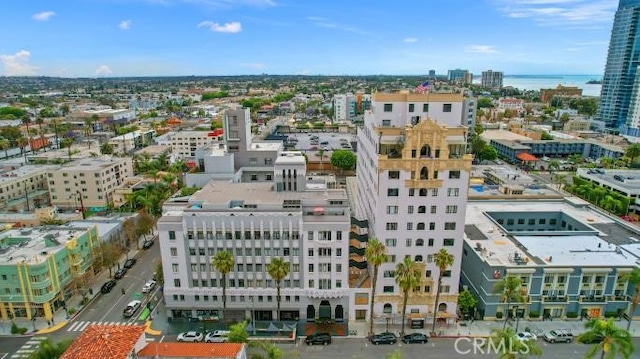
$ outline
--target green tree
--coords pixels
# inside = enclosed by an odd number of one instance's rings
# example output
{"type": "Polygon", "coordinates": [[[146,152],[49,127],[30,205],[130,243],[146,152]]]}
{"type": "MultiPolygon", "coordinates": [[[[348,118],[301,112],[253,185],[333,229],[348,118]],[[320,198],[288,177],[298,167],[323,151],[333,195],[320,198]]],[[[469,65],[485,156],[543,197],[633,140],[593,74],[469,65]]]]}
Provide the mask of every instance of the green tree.
{"type": "Polygon", "coordinates": [[[634,143],[636,144],[629,145],[625,150],[624,155],[630,159],[629,167],[633,167],[635,160],[639,155],[640,157],[640,143],[634,143]]]}
{"type": "Polygon", "coordinates": [[[342,150],[337,150],[333,151],[330,159],[330,163],[334,166],[339,168],[342,170],[352,170],[355,166],[357,159],[355,154],[351,151],[340,149],[342,150]]]}
{"type": "Polygon", "coordinates": [[[19,137],[16,141],[17,142],[17,146],[21,149],[21,154],[25,155],[24,156],[25,162],[26,165],[27,161],[27,157],[26,148],[28,145],[29,144],[29,140],[27,138],[23,137],[19,137]]]}
{"type": "Polygon", "coordinates": [[[487,108],[494,108],[493,100],[490,98],[486,97],[482,97],[478,99],[477,103],[477,107],[478,109],[487,108]]]}
{"type": "Polygon", "coordinates": [[[420,284],[421,271],[417,264],[408,256],[404,258],[403,262],[397,264],[395,272],[395,281],[399,286],[403,293],[402,321],[401,330],[401,336],[404,335],[407,302],[411,291],[420,284]]]}
{"type": "MultiPolygon", "coordinates": [[[[258,341],[253,341],[249,342],[249,347],[256,347],[262,349],[266,355],[266,359],[280,359],[284,356],[282,350],[273,343],[263,340],[258,341]]],[[[254,354],[251,359],[258,358],[263,359],[263,356],[254,354]]]]}
{"type": "Polygon", "coordinates": [[[492,146],[488,145],[486,145],[479,154],[479,157],[483,160],[492,161],[498,158],[498,153],[496,149],[492,146]]]}
{"type": "Polygon", "coordinates": [[[68,158],[70,162],[72,153],[71,152],[71,148],[73,144],[75,141],[74,137],[68,136],[70,137],[64,137],[61,144],[63,148],[67,148],[68,154],[68,158]]]}
{"type": "Polygon", "coordinates": [[[631,336],[627,331],[616,326],[612,317],[607,320],[599,319],[593,319],[585,324],[586,331],[579,336],[577,340],[590,342],[597,338],[604,339],[599,343],[593,344],[584,357],[588,359],[593,358],[599,351],[601,359],[614,359],[621,356],[626,359],[630,358],[634,351],[631,336]]]}
{"type": "Polygon", "coordinates": [[[211,262],[213,266],[221,275],[221,283],[223,292],[222,296],[223,302],[223,314],[226,309],[226,285],[227,287],[226,279],[228,274],[233,268],[235,263],[233,254],[229,251],[223,250],[224,251],[217,252],[211,262]]]}
{"type": "Polygon", "coordinates": [[[622,275],[622,280],[626,281],[634,287],[634,293],[631,302],[629,317],[629,320],[627,326],[627,331],[630,331],[631,321],[634,314],[635,314],[640,303],[640,268],[636,267],[629,273],[623,276],[622,275]]]}
{"type": "Polygon", "coordinates": [[[0,138],[0,149],[4,150],[5,154],[5,158],[8,158],[8,149],[10,148],[11,144],[9,140],[5,138],[0,138]]]}
{"type": "Polygon", "coordinates": [[[244,322],[239,322],[230,326],[229,329],[230,329],[228,337],[228,342],[233,343],[248,343],[248,333],[246,329],[247,323],[243,321],[244,322]]]}
{"type": "Polygon", "coordinates": [[[270,262],[267,266],[267,272],[272,279],[276,282],[277,296],[277,320],[280,321],[281,289],[281,284],[283,279],[289,274],[290,270],[290,263],[281,258],[277,257],[276,258],[272,258],[270,262]]]}
{"type": "Polygon", "coordinates": [[[63,353],[67,350],[73,341],[74,340],[69,339],[54,343],[48,338],[42,341],[41,341],[36,351],[30,353],[28,359],[56,359],[61,357],[63,353]]]}
{"type": "Polygon", "coordinates": [[[155,271],[156,279],[158,286],[162,286],[164,284],[163,269],[162,265],[162,261],[161,259],[157,259],[155,265],[155,271]]]}
{"type": "Polygon", "coordinates": [[[70,108],[69,108],[68,104],[63,104],[62,106],[61,104],[60,110],[63,117],[64,117],[70,112],[70,108]]]}
{"type": "Polygon", "coordinates": [[[152,230],[155,225],[155,221],[153,217],[149,214],[145,212],[139,214],[136,221],[136,225],[138,229],[139,234],[143,236],[146,240],[146,234],[147,234],[152,230]]]}
{"type": "Polygon", "coordinates": [[[435,328],[437,321],[437,316],[440,296],[442,288],[442,280],[444,273],[447,269],[453,265],[455,257],[451,254],[445,249],[441,248],[434,256],[434,262],[436,266],[439,270],[438,279],[438,283],[436,292],[436,296],[434,304],[432,329],[432,333],[435,333],[435,328]]]}
{"type": "Polygon", "coordinates": [[[458,299],[458,307],[465,316],[469,316],[475,308],[477,304],[477,300],[468,290],[464,290],[459,294],[458,299]]]}
{"type": "Polygon", "coordinates": [[[372,270],[373,274],[372,279],[372,289],[369,314],[369,333],[373,334],[373,326],[374,312],[373,312],[376,295],[376,288],[378,276],[378,271],[380,266],[387,261],[386,248],[384,244],[375,238],[371,238],[367,243],[365,251],[365,256],[368,264],[372,270]]]}
{"type": "Polygon", "coordinates": [[[505,318],[503,326],[503,331],[505,328],[510,316],[509,315],[511,308],[511,302],[522,302],[524,298],[523,297],[520,292],[522,285],[522,279],[518,277],[512,275],[508,275],[494,285],[493,292],[500,295],[503,302],[506,302],[506,309],[505,318]]]}
{"type": "Polygon", "coordinates": [[[113,146],[109,143],[103,143],[100,147],[100,153],[104,155],[109,155],[113,154],[113,150],[114,150],[113,146]]]}
{"type": "Polygon", "coordinates": [[[542,350],[535,340],[520,341],[517,337],[514,329],[510,328],[500,330],[498,329],[493,329],[490,337],[488,337],[485,346],[487,350],[497,351],[498,359],[516,359],[531,356],[542,356],[542,350]]]}
{"type": "Polygon", "coordinates": [[[550,173],[552,173],[558,171],[560,167],[560,162],[557,160],[551,160],[549,163],[549,168],[548,168],[550,173]]]}

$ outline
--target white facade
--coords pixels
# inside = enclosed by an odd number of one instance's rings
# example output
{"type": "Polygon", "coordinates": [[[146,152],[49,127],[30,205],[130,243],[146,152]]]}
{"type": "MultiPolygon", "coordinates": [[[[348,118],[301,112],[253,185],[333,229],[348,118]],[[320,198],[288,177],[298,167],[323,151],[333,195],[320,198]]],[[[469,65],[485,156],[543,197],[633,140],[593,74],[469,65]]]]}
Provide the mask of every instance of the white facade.
{"type": "Polygon", "coordinates": [[[496,71],[488,70],[482,72],[481,77],[481,86],[488,88],[501,88],[503,85],[503,73],[496,71]]]}
{"type": "Polygon", "coordinates": [[[420,289],[411,293],[406,313],[421,316],[428,322],[432,321],[439,271],[433,262],[433,255],[442,248],[454,255],[455,261],[443,279],[439,318],[451,318],[456,312],[465,212],[471,163],[471,155],[465,155],[467,128],[460,126],[464,105],[463,95],[445,94],[374,94],[371,111],[365,112],[365,124],[358,134],[357,191],[356,218],[369,220],[369,238],[376,238],[386,245],[390,261],[380,267],[373,315],[400,318],[402,307],[402,293],[393,276],[394,267],[408,255],[422,266],[420,289]]]}
{"type": "Polygon", "coordinates": [[[291,264],[291,272],[282,282],[281,320],[311,319],[327,316],[337,321],[349,319],[349,288],[348,279],[350,212],[345,190],[331,190],[313,180],[307,185],[305,158],[299,153],[285,152],[277,159],[274,168],[274,182],[236,183],[211,181],[181,208],[168,202],[165,206],[166,212],[158,222],[159,235],[165,282],[164,293],[168,317],[207,317],[220,315],[222,307],[221,275],[209,264],[216,253],[225,250],[233,252],[235,261],[234,269],[228,274],[226,310],[226,318],[243,319],[249,316],[251,308],[255,308],[256,320],[276,320],[276,285],[266,272],[272,258],[281,257],[291,264]]]}
{"type": "Polygon", "coordinates": [[[185,159],[186,158],[194,158],[196,151],[200,148],[206,147],[215,143],[223,143],[222,134],[218,134],[214,131],[182,131],[173,133],[170,141],[173,154],[179,158],[185,159]]]}

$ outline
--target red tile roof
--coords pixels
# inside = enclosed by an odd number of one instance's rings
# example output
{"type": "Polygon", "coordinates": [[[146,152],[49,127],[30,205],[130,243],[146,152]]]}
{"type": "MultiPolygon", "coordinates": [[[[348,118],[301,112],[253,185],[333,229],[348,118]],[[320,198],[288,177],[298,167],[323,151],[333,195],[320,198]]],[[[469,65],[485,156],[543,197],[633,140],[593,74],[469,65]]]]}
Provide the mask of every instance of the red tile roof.
{"type": "Polygon", "coordinates": [[[136,343],[144,333],[146,326],[101,325],[89,325],[74,341],[59,359],[126,359],[128,355],[132,352],[136,343]]]}
{"type": "Polygon", "coordinates": [[[168,358],[173,357],[206,358],[213,358],[220,359],[225,358],[234,359],[243,349],[244,344],[236,343],[197,343],[175,342],[162,342],[160,343],[149,343],[140,351],[136,354],[140,358],[155,358],[156,356],[168,358]]]}
{"type": "Polygon", "coordinates": [[[518,159],[524,161],[536,161],[540,160],[536,157],[528,153],[524,152],[523,153],[519,153],[516,157],[518,159]]]}

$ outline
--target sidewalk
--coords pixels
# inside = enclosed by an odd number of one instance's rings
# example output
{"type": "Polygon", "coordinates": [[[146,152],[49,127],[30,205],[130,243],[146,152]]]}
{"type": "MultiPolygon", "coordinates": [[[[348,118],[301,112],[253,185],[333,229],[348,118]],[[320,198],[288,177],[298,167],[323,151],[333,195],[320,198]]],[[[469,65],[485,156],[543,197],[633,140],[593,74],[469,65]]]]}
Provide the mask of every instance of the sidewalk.
{"type": "MultiPolygon", "coordinates": [[[[438,337],[445,338],[459,337],[463,336],[468,337],[486,337],[491,335],[492,330],[503,328],[504,321],[475,321],[464,325],[459,323],[448,326],[436,326],[435,332],[438,333],[438,337]]],[[[533,333],[544,333],[556,329],[566,329],[577,335],[585,331],[584,326],[587,321],[535,321],[519,320],[517,327],[518,332],[525,331],[526,327],[533,333]]],[[[368,322],[360,321],[357,322],[353,321],[349,323],[350,337],[361,338],[365,338],[369,330],[369,326],[368,322]]],[[[630,328],[630,332],[633,337],[640,337],[640,321],[633,321],[630,328]]],[[[412,329],[405,327],[405,333],[410,333],[417,332],[427,334],[431,331],[431,324],[427,323],[424,329],[412,329]]],[[[383,322],[374,322],[374,333],[379,333],[387,331],[387,324],[383,322]]],[[[388,330],[396,334],[400,333],[400,324],[389,325],[388,330]]],[[[619,320],[614,323],[622,329],[626,329],[628,322],[624,320],[619,320]]],[[[517,323],[512,320],[506,325],[514,329],[517,323]]]]}
{"type": "MultiPolygon", "coordinates": [[[[38,334],[46,334],[54,332],[64,327],[67,323],[81,312],[85,306],[89,304],[101,294],[100,290],[103,284],[111,278],[108,269],[98,274],[92,278],[92,282],[89,286],[87,296],[88,302],[81,306],[82,296],[78,294],[74,295],[66,301],[67,310],[60,309],[53,314],[52,322],[48,323],[46,319],[42,317],[36,317],[35,321],[22,318],[16,318],[12,320],[17,326],[27,328],[26,336],[38,334]],[[75,310],[73,314],[67,315],[68,310],[75,310]]],[[[11,321],[4,321],[0,320],[0,336],[14,336],[11,332],[11,321]]],[[[128,258],[135,258],[140,250],[142,252],[143,236],[139,240],[139,250],[134,248],[129,251],[128,258]]],[[[128,256],[124,254],[118,259],[121,267],[128,256]]],[[[112,276],[114,272],[112,269],[112,276]]]]}

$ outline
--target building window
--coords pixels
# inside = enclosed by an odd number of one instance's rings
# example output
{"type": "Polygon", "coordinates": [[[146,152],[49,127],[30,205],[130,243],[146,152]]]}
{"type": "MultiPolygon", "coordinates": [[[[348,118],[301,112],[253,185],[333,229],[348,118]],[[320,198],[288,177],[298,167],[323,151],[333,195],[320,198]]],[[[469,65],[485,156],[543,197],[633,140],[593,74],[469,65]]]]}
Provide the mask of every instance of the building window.
{"type": "Polygon", "coordinates": [[[384,112],[392,112],[393,110],[393,104],[384,104],[384,112]]]}
{"type": "Polygon", "coordinates": [[[253,181],[257,181],[258,179],[258,178],[257,174],[252,174],[250,180],[253,181]]]}
{"type": "Polygon", "coordinates": [[[426,206],[419,206],[418,209],[418,213],[421,214],[426,213],[426,206]]]}
{"type": "Polygon", "coordinates": [[[421,222],[420,221],[417,225],[417,230],[424,230],[425,228],[425,223],[421,222]]]}
{"type": "Polygon", "coordinates": [[[428,241],[428,245],[429,247],[433,247],[434,245],[434,238],[429,238],[428,241]]]}
{"type": "Polygon", "coordinates": [[[176,238],[176,236],[175,231],[168,231],[169,239],[171,240],[175,240],[176,238]]]}
{"type": "Polygon", "coordinates": [[[174,279],[174,286],[177,287],[181,287],[180,279],[176,279],[178,278],[174,279]]]}
{"type": "Polygon", "coordinates": [[[454,222],[445,222],[444,230],[455,230],[456,228],[456,223],[454,222]]]}
{"type": "Polygon", "coordinates": [[[414,207],[415,206],[411,205],[407,207],[407,210],[408,214],[413,214],[414,212],[414,207]]]}
{"type": "Polygon", "coordinates": [[[397,230],[397,222],[387,222],[386,225],[386,230],[397,230]]]}
{"type": "Polygon", "coordinates": [[[385,243],[386,247],[395,247],[397,242],[395,238],[387,238],[386,240],[385,238],[385,243]]]}
{"type": "Polygon", "coordinates": [[[446,208],[446,213],[450,213],[449,214],[453,213],[457,213],[457,210],[458,206],[456,205],[447,205],[446,208]]]}
{"type": "Polygon", "coordinates": [[[383,288],[383,292],[386,293],[394,293],[394,286],[384,286],[383,288]]]}
{"type": "Polygon", "coordinates": [[[174,257],[177,256],[177,248],[173,247],[171,247],[170,250],[170,255],[174,257]]]}
{"type": "Polygon", "coordinates": [[[400,177],[400,172],[398,171],[389,171],[388,174],[388,178],[391,179],[399,179],[400,177]]]}
{"type": "Polygon", "coordinates": [[[452,104],[443,104],[443,112],[451,112],[452,110],[452,104]]]}
{"type": "Polygon", "coordinates": [[[397,214],[398,212],[398,206],[387,206],[387,214],[397,214]]]}
{"type": "Polygon", "coordinates": [[[432,214],[436,214],[437,210],[437,206],[433,205],[432,207],[431,205],[430,212],[432,214]]]}
{"type": "Polygon", "coordinates": [[[454,239],[452,238],[444,238],[443,241],[443,246],[454,246],[454,239]]]}
{"type": "Polygon", "coordinates": [[[413,240],[409,238],[407,239],[406,240],[405,246],[407,247],[411,247],[412,241],[413,240]]]}
{"type": "Polygon", "coordinates": [[[398,188],[389,188],[387,191],[387,196],[390,197],[397,197],[399,193],[399,192],[398,188]]]}
{"type": "Polygon", "coordinates": [[[407,230],[413,230],[413,223],[411,222],[407,222],[407,227],[406,225],[407,230]]]}
{"type": "Polygon", "coordinates": [[[451,277],[451,270],[445,270],[443,273],[443,277],[451,277]]]}
{"type": "Polygon", "coordinates": [[[409,196],[415,196],[415,190],[414,188],[410,188],[409,191],[409,196]]]}
{"type": "Polygon", "coordinates": [[[459,179],[460,177],[460,173],[462,173],[458,170],[454,171],[449,171],[449,179],[459,179]]]}
{"type": "Polygon", "coordinates": [[[432,271],[430,270],[426,270],[425,274],[426,278],[431,278],[432,274],[432,271]]]}
{"type": "Polygon", "coordinates": [[[415,110],[415,104],[409,104],[409,112],[414,112],[415,110]]]}
{"type": "Polygon", "coordinates": [[[429,113],[429,105],[430,104],[427,103],[423,104],[423,112],[427,113],[428,111],[429,113]]]}

